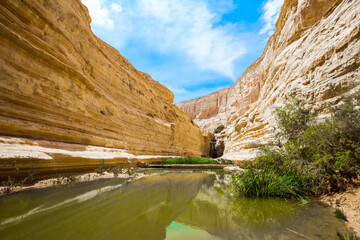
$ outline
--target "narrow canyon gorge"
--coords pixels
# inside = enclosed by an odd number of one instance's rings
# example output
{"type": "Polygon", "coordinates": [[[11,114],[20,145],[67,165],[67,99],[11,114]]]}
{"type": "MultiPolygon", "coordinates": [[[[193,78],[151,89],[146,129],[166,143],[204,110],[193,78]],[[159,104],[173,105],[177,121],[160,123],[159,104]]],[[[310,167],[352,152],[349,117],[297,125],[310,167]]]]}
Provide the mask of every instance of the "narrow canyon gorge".
{"type": "Polygon", "coordinates": [[[5,177],[13,171],[15,165],[24,175],[35,165],[38,174],[91,170],[97,167],[103,161],[110,165],[116,165],[130,161],[155,161],[170,156],[215,156],[234,161],[250,160],[254,158],[257,148],[272,139],[273,109],[294,96],[305,99],[309,107],[326,116],[328,103],[336,103],[343,94],[354,92],[360,88],[360,0],[285,0],[276,25],[276,31],[270,38],[262,56],[250,66],[232,87],[221,90],[204,97],[174,104],[174,94],[147,74],[139,71],[114,48],[101,40],[90,30],[91,19],[87,8],[78,0],[5,0],[0,2],[0,102],[0,176],[5,177]],[[226,128],[213,139],[213,130],[223,124],[226,128]]]}
{"type": "MultiPolygon", "coordinates": [[[[0,239],[127,239],[131,240],[156,239],[172,240],[187,239],[207,240],[214,239],[359,239],[360,226],[360,0],[263,0],[259,1],[159,0],[120,1],[116,0],[0,0],[0,239]],[[240,52],[240,35],[266,40],[267,44],[264,50],[233,85],[202,97],[177,103],[174,99],[204,92],[226,79],[227,83],[232,79],[214,67],[225,65],[242,72],[240,52]],[[181,68],[189,63],[180,52],[185,52],[180,36],[197,43],[190,48],[204,51],[202,44],[217,61],[206,55],[205,60],[212,69],[199,65],[197,70],[181,68]],[[148,43],[158,38],[141,35],[121,36],[128,30],[117,28],[133,21],[138,23],[128,29],[137,33],[144,31],[153,35],[158,27],[161,39],[177,32],[169,41],[177,51],[172,51],[159,40],[160,50],[148,43]],[[117,26],[107,30],[112,34],[110,39],[97,30],[94,10],[103,17],[108,14],[117,26]],[[273,18],[271,36],[250,32],[267,24],[263,17],[273,13],[273,18]],[[139,64],[138,58],[145,62],[151,62],[148,74],[140,71],[146,64],[139,64]],[[194,27],[177,28],[183,18],[194,27]],[[251,12],[243,19],[239,16],[256,7],[262,15],[251,12]],[[130,14],[131,21],[118,21],[123,13],[130,14]],[[144,21],[153,17],[164,22],[164,30],[157,21],[144,21]],[[144,13],[147,7],[157,13],[150,17],[144,13]],[[116,45],[127,37],[130,45],[116,45]],[[246,24],[247,34],[236,32],[246,24]],[[168,63],[169,55],[173,58],[175,67],[168,63]],[[99,38],[110,40],[117,49],[99,38]],[[179,89],[172,82],[185,83],[179,89]],[[158,80],[174,90],[176,96],[158,80]],[[186,86],[186,81],[194,81],[194,85],[186,86]],[[215,38],[203,43],[213,33],[215,38]],[[138,44],[140,36],[146,45],[138,44]],[[204,28],[206,34],[195,31],[204,28]]],[[[192,56],[191,64],[197,65],[196,57],[192,56]]],[[[253,52],[242,56],[254,57],[253,52]]]]}

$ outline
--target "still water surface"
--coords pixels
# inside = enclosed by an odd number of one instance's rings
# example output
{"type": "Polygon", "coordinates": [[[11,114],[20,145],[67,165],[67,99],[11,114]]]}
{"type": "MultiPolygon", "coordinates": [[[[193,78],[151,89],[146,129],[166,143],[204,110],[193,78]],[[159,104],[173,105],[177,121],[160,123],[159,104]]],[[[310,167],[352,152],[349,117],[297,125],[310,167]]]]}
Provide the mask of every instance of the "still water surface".
{"type": "Polygon", "coordinates": [[[130,181],[122,179],[104,180],[26,191],[0,198],[0,239],[32,239],[36,240],[47,239],[70,239],[85,240],[97,239],[146,240],[158,239],[175,240],[200,240],[265,239],[337,239],[336,232],[345,228],[344,223],[340,220],[336,219],[332,209],[316,202],[303,205],[296,201],[272,199],[232,198],[224,189],[224,175],[210,175],[205,173],[173,172],[143,178],[130,181]]]}

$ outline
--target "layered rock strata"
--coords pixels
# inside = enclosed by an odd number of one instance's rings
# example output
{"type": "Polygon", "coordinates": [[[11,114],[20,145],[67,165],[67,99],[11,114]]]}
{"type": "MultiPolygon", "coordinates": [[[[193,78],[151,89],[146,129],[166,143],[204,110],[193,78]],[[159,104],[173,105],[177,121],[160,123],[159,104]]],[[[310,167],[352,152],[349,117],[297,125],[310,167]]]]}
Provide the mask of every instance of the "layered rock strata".
{"type": "Polygon", "coordinates": [[[189,114],[200,127],[213,131],[219,124],[224,124],[226,128],[219,137],[225,141],[225,151],[224,158],[238,160],[249,160],[254,158],[256,147],[266,142],[272,138],[272,128],[274,121],[271,113],[274,107],[280,105],[293,96],[306,100],[308,107],[325,115],[328,103],[337,103],[341,95],[353,92],[360,89],[360,1],[348,0],[285,0],[278,20],[276,24],[276,31],[270,38],[262,56],[249,67],[233,86],[201,98],[185,101],[176,105],[189,114]]]}
{"type": "Polygon", "coordinates": [[[121,56],[118,51],[98,38],[92,33],[90,25],[91,20],[87,8],[78,0],[3,0],[0,5],[0,136],[4,136],[0,142],[0,169],[7,171],[11,170],[10,162],[17,159],[25,164],[23,169],[29,169],[29,164],[54,170],[58,167],[64,170],[88,168],[102,159],[127,159],[137,155],[168,156],[195,156],[206,155],[209,150],[208,139],[196,125],[190,121],[189,117],[173,104],[174,97],[171,91],[154,80],[148,75],[135,69],[128,60],[121,56]],[[71,159],[69,165],[65,159],[71,159]]]}

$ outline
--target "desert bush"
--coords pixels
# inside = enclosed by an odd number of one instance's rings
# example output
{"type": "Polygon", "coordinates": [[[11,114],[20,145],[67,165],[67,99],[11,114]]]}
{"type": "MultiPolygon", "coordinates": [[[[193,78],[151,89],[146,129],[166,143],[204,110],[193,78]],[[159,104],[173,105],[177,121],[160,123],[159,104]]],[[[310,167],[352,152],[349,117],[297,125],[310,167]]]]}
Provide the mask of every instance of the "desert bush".
{"type": "Polygon", "coordinates": [[[335,106],[330,106],[330,110],[332,114],[333,121],[338,123],[337,126],[338,130],[342,133],[343,137],[348,140],[359,143],[360,141],[360,90],[351,95],[343,96],[341,103],[335,106]]]}
{"type": "Polygon", "coordinates": [[[218,126],[214,131],[215,134],[221,133],[225,128],[226,127],[222,124],[218,126]]]}
{"type": "Polygon", "coordinates": [[[289,140],[296,139],[299,135],[303,134],[305,130],[306,130],[310,123],[314,118],[314,113],[312,113],[306,109],[304,100],[300,100],[294,97],[290,102],[286,103],[283,107],[277,107],[274,112],[277,123],[278,132],[277,133],[277,139],[282,137],[286,139],[284,140],[289,140]]]}

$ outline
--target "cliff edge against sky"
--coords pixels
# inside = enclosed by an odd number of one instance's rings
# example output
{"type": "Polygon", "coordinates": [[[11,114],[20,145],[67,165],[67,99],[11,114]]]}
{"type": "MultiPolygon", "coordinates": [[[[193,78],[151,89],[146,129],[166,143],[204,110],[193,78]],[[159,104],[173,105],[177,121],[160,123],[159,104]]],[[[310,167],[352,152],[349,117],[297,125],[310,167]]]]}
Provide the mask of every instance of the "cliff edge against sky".
{"type": "Polygon", "coordinates": [[[114,48],[99,39],[92,33],[90,25],[91,19],[85,6],[78,0],[5,0],[0,3],[0,160],[0,175],[4,176],[12,172],[14,160],[20,171],[27,172],[34,165],[38,173],[44,172],[95,169],[101,160],[113,165],[140,155],[163,156],[194,156],[207,155],[209,146],[208,140],[197,126],[191,122],[189,117],[173,104],[174,95],[168,89],[155,81],[148,75],[137,70],[114,48]]]}
{"type": "Polygon", "coordinates": [[[233,86],[200,98],[176,104],[193,119],[201,127],[212,131],[221,124],[227,126],[218,138],[225,142],[225,150],[223,158],[237,160],[246,160],[253,159],[256,153],[256,147],[265,143],[272,138],[272,128],[274,121],[272,114],[274,106],[278,106],[294,96],[306,100],[308,107],[326,115],[328,103],[337,103],[341,95],[353,92],[360,88],[360,1],[348,0],[285,0],[276,25],[276,32],[271,36],[262,56],[249,67],[233,86]]]}

